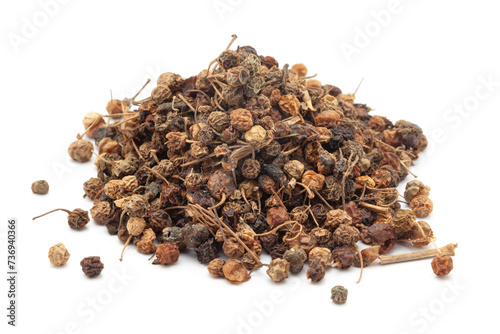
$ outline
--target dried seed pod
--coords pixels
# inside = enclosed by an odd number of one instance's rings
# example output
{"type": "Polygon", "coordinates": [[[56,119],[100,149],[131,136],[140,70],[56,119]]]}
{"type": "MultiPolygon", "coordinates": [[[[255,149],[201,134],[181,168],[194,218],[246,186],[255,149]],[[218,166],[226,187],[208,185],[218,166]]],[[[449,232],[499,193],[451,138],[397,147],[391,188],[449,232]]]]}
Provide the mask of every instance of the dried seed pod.
{"type": "Polygon", "coordinates": [[[448,255],[441,255],[433,259],[431,263],[433,271],[437,276],[443,276],[447,275],[452,271],[453,267],[453,262],[452,258],[448,255]]]}
{"type": "Polygon", "coordinates": [[[333,231],[338,227],[341,225],[352,225],[352,218],[348,215],[346,211],[339,209],[334,209],[336,210],[331,210],[327,212],[326,219],[323,227],[331,231],[333,231]]]}
{"type": "Polygon", "coordinates": [[[86,131],[86,135],[90,138],[93,138],[96,131],[99,127],[105,123],[105,122],[103,118],[99,113],[93,112],[88,112],[84,117],[82,121],[83,124],[86,131]]]}
{"type": "Polygon", "coordinates": [[[427,196],[423,195],[418,195],[414,197],[413,197],[410,203],[410,208],[415,214],[418,218],[424,218],[428,216],[433,210],[433,203],[427,196]]]}
{"type": "Polygon", "coordinates": [[[157,258],[159,263],[163,265],[167,265],[172,264],[178,261],[180,255],[179,248],[176,244],[172,243],[163,243],[165,244],[160,244],[156,249],[156,254],[155,252],[156,258],[157,258]]]}
{"type": "Polygon", "coordinates": [[[325,274],[325,267],[320,259],[315,259],[314,261],[310,262],[309,267],[306,274],[308,279],[312,279],[310,280],[314,283],[321,281],[324,278],[325,274]]]}
{"type": "Polygon", "coordinates": [[[287,260],[278,258],[272,260],[267,271],[266,272],[271,279],[275,282],[280,282],[289,277],[289,274],[290,264],[287,260]]]}
{"type": "Polygon", "coordinates": [[[225,278],[232,283],[240,283],[248,281],[251,278],[243,264],[240,260],[230,258],[224,265],[222,269],[225,278]]]}
{"type": "Polygon", "coordinates": [[[69,145],[68,149],[68,153],[72,159],[78,162],[86,162],[90,160],[92,156],[93,152],[93,144],[87,140],[79,139],[69,145]]]}
{"type": "Polygon", "coordinates": [[[70,257],[70,255],[63,243],[58,243],[50,248],[49,251],[48,256],[50,263],[57,266],[61,266],[67,263],[67,262],[70,257]]]}
{"type": "Polygon", "coordinates": [[[225,263],[225,261],[219,258],[217,258],[210,261],[210,262],[207,269],[212,276],[219,277],[225,277],[223,271],[223,267],[225,263]]]}
{"type": "Polygon", "coordinates": [[[92,278],[93,278],[99,275],[102,271],[105,265],[101,262],[100,257],[96,256],[90,256],[92,257],[87,257],[83,259],[80,263],[82,270],[87,277],[92,278]]]}
{"type": "Polygon", "coordinates": [[[49,185],[47,181],[43,180],[39,180],[32,183],[31,188],[32,192],[36,194],[47,194],[49,190],[49,185]]]}
{"type": "Polygon", "coordinates": [[[393,227],[389,224],[383,223],[376,223],[369,227],[367,233],[368,236],[371,240],[373,245],[381,245],[379,252],[381,255],[385,254],[391,250],[396,244],[398,239],[393,227]]]}
{"type": "Polygon", "coordinates": [[[306,186],[311,187],[319,191],[323,188],[325,181],[325,176],[321,174],[319,174],[311,170],[308,170],[303,173],[302,177],[302,181],[306,186]]]}
{"type": "Polygon", "coordinates": [[[289,250],[288,250],[284,253],[283,258],[284,259],[289,262],[290,266],[290,271],[295,274],[299,273],[302,269],[306,260],[307,260],[307,255],[304,249],[303,249],[299,247],[294,247],[289,250]]]}
{"type": "Polygon", "coordinates": [[[348,290],[342,286],[336,286],[331,289],[331,298],[335,304],[343,304],[346,302],[348,294],[348,290]]]}
{"type": "Polygon", "coordinates": [[[318,247],[314,247],[309,253],[309,261],[312,262],[316,260],[320,260],[323,265],[327,266],[331,264],[333,260],[332,252],[328,248],[318,247]]]}
{"type": "Polygon", "coordinates": [[[195,248],[199,246],[207,241],[210,235],[208,228],[204,225],[200,223],[194,224],[188,224],[184,226],[181,230],[182,239],[186,246],[191,248],[195,248]]]}
{"type": "Polygon", "coordinates": [[[355,228],[351,226],[347,225],[341,225],[334,231],[333,236],[333,238],[336,243],[340,245],[351,245],[356,243],[360,238],[360,231],[355,228]]]}
{"type": "Polygon", "coordinates": [[[95,200],[97,195],[102,193],[104,190],[104,183],[101,179],[97,178],[90,178],[89,180],[84,183],[84,191],[87,196],[92,200],[95,200]]]}
{"type": "Polygon", "coordinates": [[[246,159],[243,163],[242,167],[241,168],[242,175],[247,179],[254,179],[258,177],[261,169],[260,164],[257,160],[253,159],[246,159]]]}
{"type": "Polygon", "coordinates": [[[249,111],[245,109],[240,108],[232,111],[230,115],[231,121],[230,120],[231,126],[232,126],[237,130],[243,132],[249,131],[253,126],[252,113],[249,111]]]}
{"type": "Polygon", "coordinates": [[[144,230],[142,235],[138,240],[136,243],[136,247],[139,252],[146,254],[151,254],[155,252],[156,250],[156,246],[154,242],[156,238],[156,233],[155,235],[154,231],[150,228],[144,230]]]}

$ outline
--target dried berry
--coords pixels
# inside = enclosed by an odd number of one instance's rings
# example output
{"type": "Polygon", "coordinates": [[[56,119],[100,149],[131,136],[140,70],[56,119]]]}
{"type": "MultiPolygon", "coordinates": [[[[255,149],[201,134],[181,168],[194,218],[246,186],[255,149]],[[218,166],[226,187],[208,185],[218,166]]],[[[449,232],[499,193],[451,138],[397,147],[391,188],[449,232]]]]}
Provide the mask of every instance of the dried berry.
{"type": "Polygon", "coordinates": [[[199,246],[207,241],[210,235],[208,228],[204,225],[200,223],[194,224],[189,224],[185,226],[181,229],[181,233],[183,241],[186,245],[186,246],[191,248],[195,248],[199,246]]]}
{"type": "Polygon", "coordinates": [[[278,258],[272,260],[267,271],[266,272],[271,279],[275,282],[280,282],[289,277],[289,274],[290,264],[287,260],[278,258]]]}
{"type": "Polygon", "coordinates": [[[99,276],[102,271],[105,265],[101,262],[100,257],[96,256],[90,256],[92,257],[87,257],[83,259],[80,263],[82,270],[87,277],[92,278],[99,276]]]}
{"type": "Polygon", "coordinates": [[[47,194],[49,190],[49,185],[47,181],[43,180],[40,180],[33,182],[31,186],[32,192],[36,194],[47,194]]]}
{"type": "Polygon", "coordinates": [[[257,160],[253,159],[246,159],[243,164],[241,168],[242,174],[246,179],[254,179],[258,177],[260,173],[260,164],[257,160]]]}
{"type": "Polygon", "coordinates": [[[448,255],[441,255],[433,259],[431,263],[433,271],[437,276],[444,276],[449,274],[453,268],[453,262],[452,258],[448,255]]]}
{"type": "Polygon", "coordinates": [[[232,283],[240,283],[248,281],[251,278],[243,264],[240,260],[230,258],[224,265],[222,269],[225,278],[232,283]]]}
{"type": "Polygon", "coordinates": [[[210,263],[208,265],[208,270],[211,275],[217,277],[225,277],[223,270],[224,264],[225,266],[225,261],[221,259],[217,258],[210,261],[210,263]]]}
{"type": "Polygon", "coordinates": [[[137,240],[136,245],[137,250],[142,253],[146,254],[150,254],[155,252],[156,250],[156,246],[154,242],[156,238],[156,233],[155,235],[154,231],[150,228],[144,230],[142,236],[137,240]]]}
{"type": "Polygon", "coordinates": [[[314,283],[321,281],[324,278],[325,274],[325,267],[320,259],[315,259],[314,261],[310,262],[309,267],[306,274],[308,279],[312,279],[310,280],[314,283]]]}
{"type": "Polygon", "coordinates": [[[305,168],[303,163],[297,160],[292,160],[285,163],[284,168],[285,172],[293,178],[297,180],[301,180],[305,168]]]}
{"type": "Polygon", "coordinates": [[[351,245],[356,243],[360,238],[360,231],[355,228],[351,226],[347,225],[341,225],[334,231],[333,236],[333,238],[336,243],[340,245],[351,245]]]}
{"type": "Polygon", "coordinates": [[[156,254],[155,252],[156,258],[157,258],[159,263],[163,265],[167,265],[172,264],[178,261],[180,254],[178,246],[172,243],[163,243],[165,244],[160,244],[156,249],[156,254]]]}
{"type": "Polygon", "coordinates": [[[411,210],[415,213],[416,217],[420,218],[424,218],[428,216],[432,212],[433,208],[433,203],[427,196],[423,195],[418,195],[414,197],[413,197],[409,205],[411,210]]]}
{"type": "Polygon", "coordinates": [[[91,215],[93,219],[96,223],[100,225],[104,225],[108,222],[108,218],[112,211],[111,205],[106,201],[102,201],[94,204],[94,205],[90,210],[91,215]]]}
{"type": "Polygon", "coordinates": [[[355,260],[356,256],[355,249],[350,245],[342,245],[344,246],[335,247],[333,251],[332,252],[334,264],[333,266],[337,267],[341,269],[346,269],[350,268],[353,264],[355,260]]]}
{"type": "Polygon", "coordinates": [[[416,217],[413,211],[400,209],[396,213],[391,222],[391,224],[398,237],[403,237],[405,233],[412,229],[412,228],[416,223],[416,217]]]}
{"type": "Polygon", "coordinates": [[[335,209],[337,210],[331,210],[327,212],[326,219],[324,224],[324,228],[329,229],[327,230],[333,231],[338,227],[341,225],[352,225],[352,218],[348,215],[346,211],[339,209],[335,209]]]}
{"type": "Polygon", "coordinates": [[[58,243],[50,248],[49,250],[48,257],[52,265],[61,266],[67,263],[67,262],[70,257],[70,255],[64,244],[60,243],[58,243]]]}
{"type": "Polygon", "coordinates": [[[348,290],[342,286],[336,286],[331,289],[331,298],[335,304],[343,304],[346,302],[348,294],[348,290]]]}
{"type": "Polygon", "coordinates": [[[86,162],[90,160],[92,156],[93,152],[93,147],[92,143],[86,140],[80,139],[79,140],[72,142],[68,148],[68,153],[72,159],[78,162],[86,162]]]}
{"type": "Polygon", "coordinates": [[[99,127],[105,123],[103,117],[99,114],[95,112],[88,112],[84,117],[82,121],[83,124],[86,131],[86,135],[90,138],[93,138],[95,133],[99,127]]]}
{"type": "Polygon", "coordinates": [[[101,179],[97,178],[90,178],[89,180],[84,183],[84,191],[87,197],[88,196],[90,200],[95,200],[97,196],[101,194],[104,190],[104,183],[101,179]]]}
{"type": "Polygon", "coordinates": [[[284,259],[289,262],[290,266],[290,271],[295,274],[299,273],[302,269],[306,260],[307,260],[307,255],[303,248],[298,247],[294,247],[289,250],[288,250],[284,253],[283,258],[284,259]]]}
{"type": "Polygon", "coordinates": [[[333,260],[332,252],[328,248],[318,247],[314,247],[309,253],[309,261],[312,262],[310,261],[320,260],[323,265],[327,266],[331,264],[333,260]]]}
{"type": "Polygon", "coordinates": [[[213,244],[213,239],[209,239],[209,240],[203,243],[195,249],[198,261],[203,264],[208,264],[214,259],[217,257],[218,253],[217,247],[213,244]]]}
{"type": "Polygon", "coordinates": [[[232,111],[230,116],[231,120],[230,122],[233,127],[237,130],[243,132],[249,131],[253,126],[252,113],[249,111],[245,109],[239,108],[241,109],[236,109],[232,111]]]}
{"type": "Polygon", "coordinates": [[[292,72],[297,74],[300,77],[305,77],[307,74],[307,67],[303,64],[296,64],[292,66],[291,70],[292,72]]]}
{"type": "Polygon", "coordinates": [[[325,176],[321,174],[319,174],[311,170],[310,170],[303,172],[302,179],[302,183],[311,188],[313,188],[317,190],[318,191],[322,189],[324,185],[325,181],[325,176]]]}
{"type": "Polygon", "coordinates": [[[396,233],[391,225],[384,223],[377,223],[370,226],[367,232],[368,237],[371,239],[373,245],[380,245],[381,247],[379,251],[380,254],[385,254],[391,250],[396,244],[398,239],[396,233]]]}
{"type": "Polygon", "coordinates": [[[78,230],[82,230],[85,226],[90,220],[89,216],[87,211],[78,208],[71,211],[64,209],[58,209],[52,210],[46,213],[39,216],[33,218],[32,220],[38,219],[39,218],[56,211],[63,211],[67,213],[68,213],[68,224],[70,228],[78,230]]]}
{"type": "Polygon", "coordinates": [[[405,192],[404,193],[404,197],[407,202],[411,202],[412,199],[416,196],[421,195],[428,196],[430,191],[430,187],[424,185],[421,181],[417,180],[412,180],[406,184],[405,192]]]}
{"type": "Polygon", "coordinates": [[[289,219],[288,213],[286,209],[280,206],[276,206],[278,207],[273,207],[268,209],[267,214],[266,221],[268,225],[272,228],[273,228],[283,223],[289,219]]]}

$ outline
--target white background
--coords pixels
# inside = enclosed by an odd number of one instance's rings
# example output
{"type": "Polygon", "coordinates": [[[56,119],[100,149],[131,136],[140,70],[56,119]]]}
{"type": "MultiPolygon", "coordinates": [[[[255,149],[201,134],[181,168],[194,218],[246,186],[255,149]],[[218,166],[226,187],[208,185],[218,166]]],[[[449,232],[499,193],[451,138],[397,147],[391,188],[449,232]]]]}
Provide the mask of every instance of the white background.
{"type": "MultiPolygon", "coordinates": [[[[8,333],[59,333],[160,332],[212,333],[353,332],[415,333],[484,332],[497,326],[499,292],[495,243],[499,237],[497,164],[500,91],[498,10],[492,1],[400,1],[395,11],[389,1],[256,1],[245,0],[167,1],[68,1],[60,3],[46,22],[39,1],[2,1],[0,10],[1,34],[0,90],[2,98],[1,135],[1,270],[5,274],[7,217],[19,217],[19,243],[18,328],[8,328],[8,333]],[[355,284],[359,272],[355,268],[345,271],[330,269],[322,282],[313,285],[305,277],[305,271],[281,284],[273,284],[263,270],[255,273],[250,281],[239,286],[209,276],[204,266],[198,264],[192,252],[182,255],[180,261],[169,268],[153,266],[130,246],[122,264],[118,260],[122,244],[93,222],[81,233],[68,228],[63,212],[32,222],[31,217],[54,208],[91,208],[91,202],[83,198],[82,182],[95,175],[94,165],[71,163],[65,150],[82,129],[81,119],[89,110],[104,113],[111,88],[116,98],[130,97],[149,78],[155,80],[161,72],[172,71],[187,77],[196,74],[224,49],[234,33],[240,36],[234,45],[253,45],[259,54],[274,56],[281,65],[302,62],[325,83],[336,84],[346,92],[353,92],[361,78],[365,78],[356,98],[392,120],[405,119],[421,125],[431,145],[412,169],[430,187],[435,209],[427,221],[432,225],[440,246],[456,241],[459,245],[452,275],[440,279],[431,272],[430,260],[387,266],[374,265],[366,269],[361,284],[355,284]],[[87,256],[100,255],[106,267],[100,277],[89,281],[82,273],[78,261],[87,256]],[[62,241],[72,255],[66,267],[53,268],[47,258],[48,247],[62,241]],[[339,284],[349,288],[348,303],[340,307],[329,300],[331,286],[339,284]],[[40,178],[50,182],[50,193],[44,197],[31,194],[30,184],[40,178]],[[372,13],[393,10],[382,26],[372,13]],[[22,35],[27,22],[38,24],[37,31],[22,35]],[[341,49],[349,44],[357,52],[348,57],[341,49]],[[26,38],[17,46],[10,41],[14,38],[26,38]],[[370,36],[362,40],[359,32],[368,30],[370,36]],[[484,86],[485,79],[497,83],[493,86],[484,86]]],[[[0,280],[2,334],[6,326],[6,280],[0,280]]],[[[414,250],[400,245],[394,253],[414,250]]]]}

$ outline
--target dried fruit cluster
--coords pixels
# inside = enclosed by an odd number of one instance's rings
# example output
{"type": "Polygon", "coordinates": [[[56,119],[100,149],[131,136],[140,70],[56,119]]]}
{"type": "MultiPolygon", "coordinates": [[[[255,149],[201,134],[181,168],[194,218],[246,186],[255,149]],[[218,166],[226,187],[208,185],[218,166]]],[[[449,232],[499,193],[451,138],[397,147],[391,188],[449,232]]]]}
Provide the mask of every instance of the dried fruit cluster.
{"type": "MultiPolygon", "coordinates": [[[[424,246],[435,240],[428,223],[415,219],[429,215],[433,204],[428,198],[429,188],[417,181],[410,182],[404,195],[412,210],[401,208],[397,185],[407,177],[410,165],[427,146],[427,139],[418,125],[402,120],[394,123],[382,116],[372,116],[367,105],[355,102],[355,94],[344,94],[339,88],[307,77],[307,69],[303,64],[280,67],[273,57],[259,55],[253,47],[243,46],[235,50],[225,49],[207,68],[189,78],[168,72],[159,77],[150,97],[140,101],[129,99],[110,101],[107,106],[108,116],[122,119],[113,123],[103,121],[104,115],[88,114],[83,120],[87,136],[93,138],[99,153],[94,163],[97,169],[97,176],[84,183],[85,194],[95,203],[90,212],[94,220],[127,244],[133,243],[139,252],[157,255],[156,263],[166,265],[175,263],[185,248],[193,248],[200,262],[207,265],[211,275],[227,278],[232,283],[248,281],[249,272],[261,267],[260,255],[263,249],[273,258],[267,271],[272,280],[278,282],[300,271],[308,260],[307,276],[314,282],[321,280],[329,266],[346,269],[352,266],[367,266],[382,254],[390,252],[398,241],[412,242],[416,246],[424,246]],[[356,243],[360,241],[370,246],[361,252],[356,243]],[[230,258],[226,261],[220,259],[221,252],[230,258]]],[[[94,146],[80,136],[70,147],[69,152],[76,161],[89,161],[94,146]]]]}

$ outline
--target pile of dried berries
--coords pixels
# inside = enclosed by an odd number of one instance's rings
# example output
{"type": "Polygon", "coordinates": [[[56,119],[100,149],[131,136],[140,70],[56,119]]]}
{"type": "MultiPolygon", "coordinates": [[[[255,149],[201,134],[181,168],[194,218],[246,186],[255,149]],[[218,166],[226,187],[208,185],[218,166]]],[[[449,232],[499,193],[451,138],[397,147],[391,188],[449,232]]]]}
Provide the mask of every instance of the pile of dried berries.
{"type": "MultiPolygon", "coordinates": [[[[307,277],[313,282],[321,281],[330,267],[342,269],[367,266],[381,256],[388,263],[403,261],[387,255],[398,242],[407,242],[419,247],[434,243],[435,238],[429,224],[416,219],[427,217],[434,207],[428,196],[430,188],[417,180],[408,183],[404,196],[409,209],[402,208],[397,186],[410,174],[409,167],[427,145],[427,139],[418,125],[402,120],[395,123],[382,116],[372,116],[368,105],[355,102],[355,94],[345,94],[338,88],[307,76],[307,68],[301,64],[280,67],[273,57],[259,55],[253,47],[243,46],[231,51],[230,45],[201,72],[188,78],[168,72],[159,77],[150,97],[138,102],[136,97],[109,101],[106,107],[108,114],[88,113],[83,120],[85,131],[67,150],[75,161],[86,162],[96,153],[97,177],[84,182],[84,192],[93,203],[90,213],[97,224],[106,226],[109,233],[117,236],[127,246],[132,243],[139,252],[156,256],[155,264],[168,265],[177,262],[185,248],[193,248],[200,263],[208,264],[209,274],[237,283],[248,281],[251,272],[265,266],[271,279],[277,283],[300,272],[308,261],[307,277]],[[272,256],[271,264],[263,264],[260,257],[263,250],[272,256]],[[361,251],[358,246],[358,240],[369,246],[361,251]],[[94,138],[97,154],[92,143],[82,137],[94,138]],[[222,252],[229,260],[221,259],[222,252]]],[[[437,275],[448,274],[452,267],[450,254],[435,250],[432,266],[437,275]]],[[[86,223],[85,214],[72,212],[71,228],[82,228],[86,223]]],[[[335,287],[331,297],[336,302],[344,302],[348,291],[335,287]]],[[[95,276],[94,259],[81,262],[85,272],[95,276]]]]}

